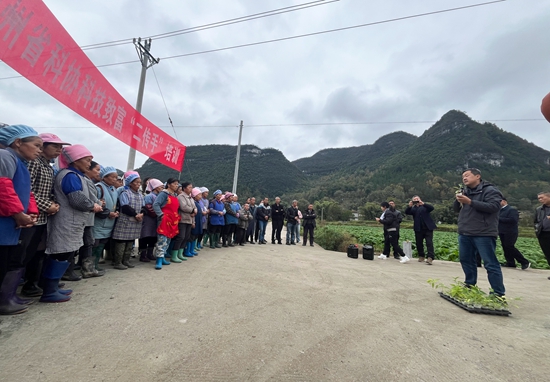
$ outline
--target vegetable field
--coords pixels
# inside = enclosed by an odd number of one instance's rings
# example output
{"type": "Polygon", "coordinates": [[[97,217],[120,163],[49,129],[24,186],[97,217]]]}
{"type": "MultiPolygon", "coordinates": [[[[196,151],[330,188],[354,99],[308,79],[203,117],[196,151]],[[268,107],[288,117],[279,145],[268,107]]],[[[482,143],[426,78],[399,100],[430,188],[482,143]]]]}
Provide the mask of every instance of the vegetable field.
{"type": "MultiPolygon", "coordinates": [[[[355,238],[358,244],[373,244],[377,252],[381,252],[383,248],[383,231],[381,227],[358,226],[334,225],[329,225],[331,229],[335,229],[341,232],[346,232],[355,238]]],[[[434,233],[434,247],[436,259],[456,262],[459,260],[458,253],[458,234],[455,232],[441,232],[436,230],[434,233]]],[[[531,268],[546,269],[550,269],[536,238],[519,237],[516,246],[531,263],[531,268]]],[[[400,244],[404,241],[412,241],[413,255],[417,256],[414,233],[413,229],[401,229],[400,234],[400,244]]],[[[503,263],[504,259],[502,248],[498,239],[496,252],[500,262],[503,263]]]]}

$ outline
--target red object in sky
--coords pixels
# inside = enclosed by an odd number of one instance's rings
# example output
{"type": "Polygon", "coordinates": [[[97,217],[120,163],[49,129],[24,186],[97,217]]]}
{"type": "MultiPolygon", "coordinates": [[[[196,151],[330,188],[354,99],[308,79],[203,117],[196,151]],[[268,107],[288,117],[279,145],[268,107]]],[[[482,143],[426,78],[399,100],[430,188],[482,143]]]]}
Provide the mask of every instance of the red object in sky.
{"type": "Polygon", "coordinates": [[[550,121],[550,93],[543,98],[541,106],[541,111],[544,116],[547,120],[549,123],[550,121]]]}
{"type": "Polygon", "coordinates": [[[37,86],[81,116],[124,143],[162,164],[178,171],[182,169],[186,147],[145,118],[120,95],[95,66],[47,7],[41,0],[0,0],[0,59],[37,86]]]}

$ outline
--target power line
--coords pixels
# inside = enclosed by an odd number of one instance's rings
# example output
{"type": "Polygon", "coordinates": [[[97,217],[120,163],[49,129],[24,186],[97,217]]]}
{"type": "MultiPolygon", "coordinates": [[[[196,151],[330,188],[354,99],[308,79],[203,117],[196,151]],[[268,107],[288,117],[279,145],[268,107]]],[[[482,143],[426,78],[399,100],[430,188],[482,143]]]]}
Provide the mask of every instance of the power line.
{"type": "MultiPolygon", "coordinates": [[[[316,1],[285,7],[263,12],[222,21],[173,31],[149,36],[144,39],[162,39],[195,32],[244,22],[266,17],[277,15],[327,4],[340,1],[341,0],[316,0],[316,1]]],[[[92,44],[81,46],[81,50],[88,50],[128,44],[133,42],[132,38],[128,39],[124,39],[92,44]]]]}
{"type": "MultiPolygon", "coordinates": [[[[298,35],[251,43],[236,45],[228,47],[183,54],[168,56],[160,59],[164,60],[177,58],[210,53],[252,46],[265,44],[295,39],[336,32],[353,29],[376,25],[416,18],[432,15],[451,12],[503,2],[507,0],[496,0],[487,2],[435,11],[379,21],[361,24],[345,27],[298,35]]],[[[122,65],[139,61],[137,60],[100,65],[96,67],[105,67],[109,66],[122,65]]],[[[24,76],[12,76],[8,77],[0,78],[0,80],[19,78],[24,76]]]]}
{"type": "MultiPolygon", "coordinates": [[[[435,123],[439,121],[370,121],[366,122],[344,122],[322,123],[304,123],[282,124],[261,124],[245,125],[244,128],[273,127],[291,127],[302,126],[306,127],[323,126],[333,126],[356,125],[367,125],[390,124],[418,124],[435,123]]],[[[157,125],[157,127],[164,128],[230,128],[232,127],[239,128],[239,125],[175,125],[170,126],[166,125],[157,125]]],[[[477,122],[534,122],[547,121],[543,118],[532,118],[530,119],[499,119],[477,120],[477,122]]],[[[60,126],[52,127],[34,126],[35,128],[42,129],[51,129],[70,128],[74,129],[95,128],[95,126],[82,126],[78,127],[74,126],[60,126]]]]}
{"type": "Polygon", "coordinates": [[[415,18],[461,10],[503,2],[507,0],[496,0],[488,2],[465,6],[452,8],[413,15],[379,21],[351,26],[338,28],[298,35],[263,41],[238,45],[222,48],[214,49],[191,53],[169,56],[161,58],[163,60],[190,56],[216,52],[233,49],[259,45],[295,39],[336,32],[353,29],[376,25],[405,20],[415,18]]]}

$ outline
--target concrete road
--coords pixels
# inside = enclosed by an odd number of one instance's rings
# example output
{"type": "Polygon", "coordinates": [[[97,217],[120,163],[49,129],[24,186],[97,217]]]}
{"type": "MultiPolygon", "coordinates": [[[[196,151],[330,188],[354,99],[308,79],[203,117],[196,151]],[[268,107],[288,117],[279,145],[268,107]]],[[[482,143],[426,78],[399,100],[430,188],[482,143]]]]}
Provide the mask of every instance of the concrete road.
{"type": "MultiPolygon", "coordinates": [[[[60,304],[33,304],[27,313],[17,316],[0,316],[0,382],[44,381],[439,381],[550,381],[550,283],[548,271],[503,269],[508,297],[521,297],[510,318],[471,314],[442,299],[425,281],[436,277],[447,284],[462,273],[460,264],[436,261],[432,267],[415,260],[403,265],[394,259],[370,261],[346,258],[346,254],[326,251],[319,247],[268,245],[202,250],[199,256],[181,264],[172,264],[157,272],[152,264],[139,263],[136,268],[123,271],[109,269],[104,277],[68,283],[74,290],[72,301],[60,304]]],[[[488,290],[484,269],[478,285],[488,290]]]]}

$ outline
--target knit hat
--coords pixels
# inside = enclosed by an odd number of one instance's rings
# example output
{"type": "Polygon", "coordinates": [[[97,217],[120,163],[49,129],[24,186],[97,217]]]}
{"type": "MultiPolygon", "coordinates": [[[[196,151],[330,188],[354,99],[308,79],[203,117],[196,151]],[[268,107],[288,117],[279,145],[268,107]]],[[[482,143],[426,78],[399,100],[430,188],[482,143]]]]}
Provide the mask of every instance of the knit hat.
{"type": "Polygon", "coordinates": [[[163,183],[159,180],[154,178],[150,178],[152,179],[149,179],[147,185],[146,190],[151,192],[156,188],[160,186],[163,186],[163,183]]]}
{"type": "Polygon", "coordinates": [[[93,158],[92,153],[83,145],[78,144],[76,145],[68,146],[62,148],[62,153],[59,157],[59,165],[60,169],[66,168],[72,163],[78,160],[88,156],[93,158]]]}
{"type": "Polygon", "coordinates": [[[28,126],[24,125],[10,125],[12,126],[7,126],[0,129],[0,143],[6,146],[10,146],[16,139],[21,139],[31,137],[38,137],[39,135],[34,129],[28,126]]]}
{"type": "Polygon", "coordinates": [[[234,195],[230,192],[227,192],[224,196],[225,199],[229,199],[228,198],[233,196],[234,195]]]}
{"type": "Polygon", "coordinates": [[[117,173],[117,171],[115,167],[111,166],[107,166],[105,167],[101,166],[100,171],[100,179],[102,179],[106,176],[112,173],[117,173]]]}
{"type": "Polygon", "coordinates": [[[133,173],[126,177],[125,178],[125,185],[128,186],[136,179],[140,178],[139,174],[137,172],[133,172],[133,173]]]}
{"type": "Polygon", "coordinates": [[[209,192],[208,188],[204,187],[200,187],[200,189],[201,193],[208,192],[209,192]]]}
{"type": "Polygon", "coordinates": [[[218,189],[218,190],[215,191],[213,195],[216,196],[223,193],[222,192],[222,191],[218,189]]]}
{"type": "Polygon", "coordinates": [[[201,189],[196,187],[192,189],[191,193],[191,197],[194,198],[199,194],[201,194],[201,189]]]}

